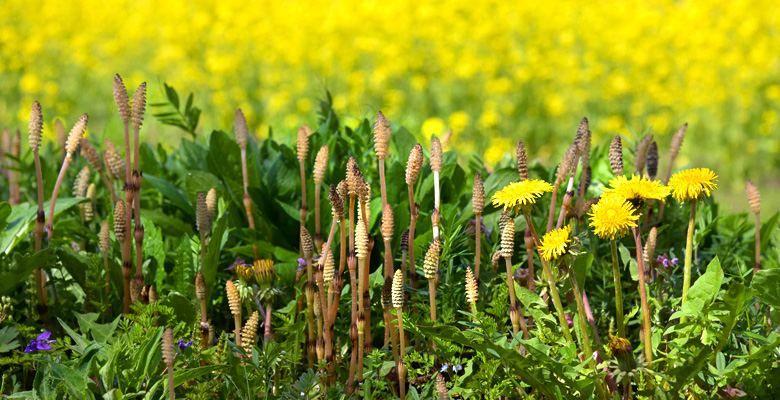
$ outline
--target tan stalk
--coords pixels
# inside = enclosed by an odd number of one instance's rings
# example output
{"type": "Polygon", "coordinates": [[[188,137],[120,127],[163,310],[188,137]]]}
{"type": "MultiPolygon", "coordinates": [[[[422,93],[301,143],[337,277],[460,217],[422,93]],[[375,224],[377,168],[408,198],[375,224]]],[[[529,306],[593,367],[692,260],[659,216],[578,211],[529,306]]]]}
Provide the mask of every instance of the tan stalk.
{"type": "Polygon", "coordinates": [[[385,280],[383,287],[381,299],[384,312],[385,323],[389,328],[391,347],[395,364],[398,365],[399,360],[398,335],[396,324],[393,323],[393,318],[391,313],[393,310],[392,292],[393,276],[387,276],[385,280]]]}
{"type": "Polygon", "coordinates": [[[207,302],[208,289],[206,285],[205,278],[202,271],[199,271],[196,275],[195,281],[196,297],[200,305],[201,322],[200,326],[201,340],[201,348],[204,349],[208,348],[208,335],[207,302]]]}
{"type": "Polygon", "coordinates": [[[168,382],[169,396],[170,400],[175,400],[174,389],[174,382],[173,369],[175,353],[174,352],[174,342],[172,329],[170,327],[165,329],[163,337],[162,351],[164,363],[166,363],[168,375],[168,382]]]}
{"type": "Polygon", "coordinates": [[[552,229],[554,218],[554,214],[557,203],[557,195],[560,187],[569,176],[575,162],[576,144],[574,144],[567,149],[556,172],[556,180],[554,184],[548,217],[546,232],[548,232],[552,229]]]}
{"type": "Polygon", "coordinates": [[[357,378],[358,383],[362,381],[364,340],[366,321],[365,309],[367,305],[363,294],[367,289],[367,281],[366,277],[363,273],[365,263],[370,254],[368,233],[367,232],[362,217],[356,225],[355,244],[355,248],[358,264],[361,269],[357,284],[358,284],[357,295],[359,296],[358,301],[357,330],[358,337],[357,342],[358,355],[357,362],[358,373],[357,378]]]}
{"type": "MultiPolygon", "coordinates": [[[[38,208],[37,209],[35,229],[34,233],[35,239],[35,253],[39,252],[42,247],[42,238],[45,224],[43,184],[39,151],[42,135],[43,124],[42,109],[40,103],[35,101],[32,106],[29,125],[29,143],[33,152],[36,171],[38,208]]],[[[38,313],[47,326],[51,325],[49,317],[48,303],[43,285],[43,273],[40,268],[36,268],[35,273],[36,291],[38,302],[38,313]]]]}
{"type": "Polygon", "coordinates": [[[101,226],[100,235],[99,233],[100,241],[100,249],[103,254],[104,267],[105,277],[105,294],[108,296],[110,293],[110,287],[109,274],[108,259],[110,247],[110,229],[108,220],[104,220],[101,226]]]}
{"type": "Polygon", "coordinates": [[[135,226],[134,235],[136,250],[136,275],[135,279],[143,284],[143,254],[144,228],[141,222],[140,201],[140,194],[143,178],[143,174],[140,168],[140,158],[139,154],[140,138],[140,130],[144,117],[146,102],[146,83],[142,82],[138,87],[133,97],[132,108],[132,124],[134,128],[134,164],[132,176],[133,202],[134,208],[135,226]]]}
{"type": "Polygon", "coordinates": [[[88,120],[88,115],[84,114],[76,123],[69,134],[66,146],[66,156],[64,160],[50,201],[49,218],[45,228],[49,233],[49,241],[51,242],[53,235],[53,223],[55,206],[58,194],[62,181],[73,156],[78,148],[79,143],[85,131],[88,120]]]}
{"type": "Polygon", "coordinates": [[[479,277],[481,262],[481,238],[482,234],[481,230],[482,222],[481,223],[483,208],[484,210],[485,200],[484,186],[480,175],[477,173],[475,176],[473,188],[472,199],[473,211],[475,215],[475,277],[477,282],[479,282],[479,277]]]}
{"type": "Polygon", "coordinates": [[[307,344],[309,367],[313,367],[314,360],[315,356],[314,349],[316,339],[316,335],[314,325],[313,311],[314,293],[314,278],[313,263],[314,245],[308,230],[302,226],[300,234],[300,246],[303,253],[303,256],[306,261],[306,275],[305,294],[307,306],[308,342],[307,344]]]}
{"type": "MultiPolygon", "coordinates": [[[[440,176],[443,166],[443,151],[439,139],[434,135],[431,141],[430,156],[430,163],[434,178],[434,192],[435,196],[434,209],[437,214],[440,209],[440,176]]],[[[434,239],[438,238],[438,223],[434,225],[434,239]]]]}
{"type": "Polygon", "coordinates": [[[356,348],[358,344],[357,319],[358,307],[358,299],[357,276],[356,272],[357,262],[357,258],[354,250],[351,250],[347,262],[350,276],[351,294],[351,312],[350,339],[352,344],[351,349],[351,356],[347,389],[352,394],[355,374],[355,369],[357,362],[357,355],[356,348]]]}
{"type": "Polygon", "coordinates": [[[425,277],[428,281],[429,289],[430,313],[430,319],[435,324],[437,315],[436,298],[436,283],[439,266],[439,261],[441,246],[440,240],[436,237],[430,246],[425,256],[423,269],[425,277]]]}
{"type": "Polygon", "coordinates": [[[64,158],[66,151],[65,146],[67,139],[65,128],[62,119],[56,119],[54,124],[55,132],[56,142],[62,154],[62,158],[64,158]]]}
{"type": "MultiPolygon", "coordinates": [[[[134,197],[133,183],[131,175],[131,153],[130,130],[130,125],[132,117],[129,103],[129,99],[125,85],[119,74],[115,74],[113,88],[113,93],[118,112],[123,121],[125,145],[124,178],[125,203],[127,223],[125,227],[126,231],[125,235],[127,239],[124,243],[125,250],[128,255],[128,263],[129,265],[132,249],[132,236],[131,232],[132,224],[132,209],[134,197]]],[[[118,175],[117,179],[121,179],[118,175]]]]}
{"type": "Polygon", "coordinates": [[[400,338],[399,341],[399,361],[397,364],[397,370],[399,379],[400,399],[405,400],[405,390],[406,370],[404,365],[405,349],[405,334],[403,326],[403,308],[404,304],[403,281],[403,276],[401,270],[397,270],[394,276],[392,286],[392,303],[397,315],[398,330],[400,338]]]}
{"type": "Polygon", "coordinates": [[[318,152],[315,159],[313,174],[315,185],[315,236],[315,244],[318,252],[322,252],[322,240],[320,216],[320,196],[321,188],[328,163],[329,149],[327,145],[323,145],[318,152]]]}
{"type": "Polygon", "coordinates": [[[409,157],[407,164],[405,177],[408,189],[410,212],[411,216],[408,237],[408,241],[409,269],[411,285],[413,288],[417,288],[417,277],[415,264],[414,247],[415,228],[419,212],[419,207],[414,200],[414,186],[418,179],[424,162],[424,156],[422,147],[418,142],[411,151],[409,157]]]}
{"type": "Polygon", "coordinates": [[[572,144],[567,152],[570,158],[568,161],[565,156],[563,162],[568,163],[568,167],[563,167],[558,170],[561,174],[558,179],[564,180],[568,180],[566,190],[556,225],[556,229],[560,229],[562,226],[564,218],[571,210],[573,206],[572,203],[574,195],[574,183],[577,165],[580,157],[579,142],[579,138],[576,139],[574,144],[572,144]]]}
{"type": "Polygon", "coordinates": [[[642,326],[644,353],[646,362],[651,363],[653,359],[651,338],[652,336],[649,304],[647,298],[647,292],[645,280],[645,270],[643,250],[639,227],[635,225],[632,229],[636,245],[636,259],[638,268],[640,297],[642,316],[642,326]]]}
{"type": "Polygon", "coordinates": [[[513,334],[517,335],[522,328],[524,340],[529,340],[530,338],[526,325],[524,316],[522,310],[517,301],[514,285],[514,273],[511,259],[514,252],[514,242],[515,226],[514,219],[509,219],[502,230],[501,237],[501,251],[506,263],[507,282],[510,300],[510,318],[513,328],[513,334]]]}
{"type": "MultiPolygon", "coordinates": [[[[255,225],[252,210],[252,201],[248,192],[248,181],[247,156],[248,134],[248,126],[244,114],[240,108],[236,112],[234,122],[234,128],[236,141],[240,149],[241,153],[242,172],[244,192],[243,201],[247,216],[249,228],[255,231],[255,225]]],[[[253,244],[254,259],[259,259],[259,250],[256,244],[253,244]]]]}
{"type": "Polygon", "coordinates": [[[577,199],[575,209],[578,213],[582,213],[582,205],[585,200],[585,194],[590,182],[590,167],[589,163],[591,147],[591,132],[589,129],[587,117],[582,119],[578,132],[583,131],[578,142],[578,153],[580,157],[581,171],[581,176],[578,184],[577,193],[577,199]]]}
{"type": "Polygon", "coordinates": [[[125,243],[128,239],[126,232],[127,218],[124,200],[120,199],[115,205],[114,214],[114,233],[122,251],[122,272],[124,284],[123,298],[124,306],[123,311],[126,315],[130,313],[130,281],[131,269],[129,257],[125,243]]]}
{"type": "MultiPolygon", "coordinates": [[[[393,228],[394,222],[392,209],[389,204],[385,204],[383,208],[381,230],[384,246],[384,279],[391,278],[394,272],[394,266],[392,248],[392,244],[393,228]]],[[[390,327],[387,323],[388,315],[388,311],[384,310],[383,315],[385,322],[385,341],[390,337],[390,327]]]]}

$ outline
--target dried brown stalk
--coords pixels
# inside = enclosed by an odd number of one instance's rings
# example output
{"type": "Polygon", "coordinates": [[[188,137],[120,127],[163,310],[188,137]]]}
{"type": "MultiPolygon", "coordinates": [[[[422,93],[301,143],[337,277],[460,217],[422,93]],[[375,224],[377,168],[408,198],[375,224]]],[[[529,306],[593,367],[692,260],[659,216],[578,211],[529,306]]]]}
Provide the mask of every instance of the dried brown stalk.
{"type": "Polygon", "coordinates": [[[69,134],[66,146],[66,156],[63,162],[50,202],[49,218],[45,228],[49,233],[49,240],[51,241],[53,234],[53,227],[54,211],[58,193],[63,179],[71,160],[77,149],[80,141],[85,131],[88,120],[87,114],[84,114],[76,123],[69,134]]]}

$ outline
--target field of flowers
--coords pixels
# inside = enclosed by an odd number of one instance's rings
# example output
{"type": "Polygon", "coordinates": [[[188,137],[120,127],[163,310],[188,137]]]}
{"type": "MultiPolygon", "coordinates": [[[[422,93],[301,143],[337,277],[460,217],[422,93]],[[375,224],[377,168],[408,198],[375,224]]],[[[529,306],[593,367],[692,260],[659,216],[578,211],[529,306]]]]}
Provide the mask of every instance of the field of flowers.
{"type": "Polygon", "coordinates": [[[780,17],[768,0],[649,1],[606,2],[562,1],[553,6],[537,2],[370,2],[305,0],[287,2],[230,0],[217,3],[202,0],[157,2],[139,0],[66,2],[46,0],[36,3],[12,0],[3,2],[0,33],[0,121],[11,126],[25,123],[28,110],[17,105],[40,99],[57,115],[72,118],[88,104],[96,127],[113,132],[119,123],[106,107],[107,93],[93,90],[120,69],[128,79],[149,81],[151,101],[161,98],[163,81],[200,96],[206,130],[230,123],[235,108],[241,107],[257,136],[266,137],[271,126],[290,144],[299,124],[313,123],[312,112],[329,90],[336,110],[349,125],[380,110],[409,128],[422,142],[451,128],[461,150],[484,154],[486,163],[494,166],[510,143],[522,136],[540,159],[560,157],[565,146],[560,145],[580,116],[588,115],[596,142],[619,133],[634,141],[642,132],[655,134],[662,149],[668,146],[670,135],[684,122],[690,123],[689,139],[714,149],[703,153],[684,148],[681,161],[719,167],[726,192],[739,191],[748,171],[755,175],[780,167],[780,140],[775,133],[780,127],[780,17]]]}

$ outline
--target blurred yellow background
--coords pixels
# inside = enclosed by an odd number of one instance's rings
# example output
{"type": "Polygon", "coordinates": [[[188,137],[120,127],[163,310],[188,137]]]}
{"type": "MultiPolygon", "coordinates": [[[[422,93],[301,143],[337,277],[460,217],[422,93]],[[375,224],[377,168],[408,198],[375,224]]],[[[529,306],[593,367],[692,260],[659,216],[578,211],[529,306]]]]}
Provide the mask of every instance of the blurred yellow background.
{"type": "MultiPolygon", "coordinates": [[[[64,116],[70,125],[82,112],[90,113],[92,131],[115,130],[119,126],[111,98],[112,74],[121,73],[130,88],[148,80],[152,101],[163,99],[162,82],[170,83],[182,94],[195,93],[196,105],[203,109],[200,132],[231,128],[234,110],[241,106],[259,137],[267,134],[268,126],[290,143],[299,124],[315,122],[318,103],[330,90],[335,109],[348,125],[381,109],[394,122],[402,123],[421,138],[453,128],[451,147],[483,154],[488,165],[510,155],[516,139],[524,139],[531,155],[555,164],[571,139],[581,116],[589,116],[596,144],[620,133],[631,143],[641,131],[654,134],[661,150],[661,171],[665,171],[665,153],[673,132],[686,121],[690,126],[678,167],[690,162],[719,172],[722,184],[741,191],[745,176],[778,185],[774,172],[780,164],[779,109],[780,93],[780,17],[775,1],[560,1],[552,5],[546,2],[464,1],[218,1],[50,1],[3,0],[0,13],[0,125],[26,127],[30,102],[40,99],[47,117],[64,116]]],[[[181,133],[156,127],[175,141],[181,133]]]]}

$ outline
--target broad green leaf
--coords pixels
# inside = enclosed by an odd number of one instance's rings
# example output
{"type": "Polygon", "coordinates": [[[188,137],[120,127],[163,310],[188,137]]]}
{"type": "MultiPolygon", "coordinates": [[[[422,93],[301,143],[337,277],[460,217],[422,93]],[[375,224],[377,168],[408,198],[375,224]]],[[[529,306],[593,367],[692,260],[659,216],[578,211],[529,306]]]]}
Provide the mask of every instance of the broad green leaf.
{"type": "Polygon", "coordinates": [[[780,308],[780,269],[764,269],[756,272],[752,281],[751,286],[756,292],[757,298],[775,308],[780,308]]]}
{"type": "Polygon", "coordinates": [[[705,273],[695,281],[688,291],[688,299],[679,312],[675,313],[672,318],[683,315],[694,316],[699,316],[704,308],[714,301],[719,291],[724,275],[717,255],[709,264],[705,273]]]}
{"type": "Polygon", "coordinates": [[[224,244],[224,240],[223,236],[227,234],[227,215],[226,213],[219,217],[214,225],[211,238],[207,247],[207,253],[205,259],[205,263],[202,269],[207,288],[213,288],[216,277],[217,270],[221,249],[224,244]]]}
{"type": "Polygon", "coordinates": [[[5,326],[0,329],[0,353],[5,353],[10,351],[21,346],[16,339],[19,333],[14,327],[10,326],[5,326]]]}
{"type": "Polygon", "coordinates": [[[175,206],[177,207],[190,216],[195,216],[195,211],[188,199],[180,190],[164,179],[149,175],[144,175],[144,182],[148,182],[175,206]]]}
{"type": "Polygon", "coordinates": [[[47,248],[34,254],[24,256],[19,253],[14,253],[14,261],[9,265],[3,267],[0,271],[0,295],[10,295],[15,287],[29,278],[36,268],[43,268],[49,264],[53,250],[52,248],[47,248]]]}

